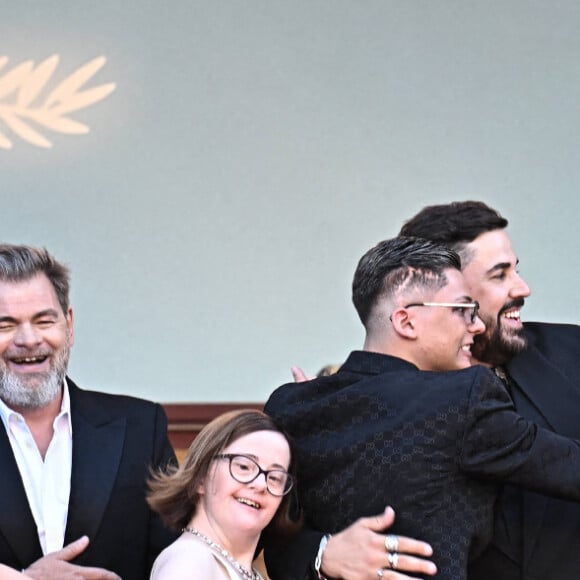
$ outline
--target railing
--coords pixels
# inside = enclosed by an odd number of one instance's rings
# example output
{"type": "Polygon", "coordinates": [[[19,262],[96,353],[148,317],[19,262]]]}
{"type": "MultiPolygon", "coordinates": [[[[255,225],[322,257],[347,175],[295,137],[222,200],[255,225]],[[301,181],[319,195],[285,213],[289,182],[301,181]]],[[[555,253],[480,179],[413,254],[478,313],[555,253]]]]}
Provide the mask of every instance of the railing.
{"type": "Polygon", "coordinates": [[[179,460],[181,461],[191,443],[202,428],[213,419],[223,413],[237,409],[263,409],[263,403],[202,403],[198,404],[188,403],[170,404],[163,404],[168,420],[168,432],[169,438],[175,450],[179,460]]]}

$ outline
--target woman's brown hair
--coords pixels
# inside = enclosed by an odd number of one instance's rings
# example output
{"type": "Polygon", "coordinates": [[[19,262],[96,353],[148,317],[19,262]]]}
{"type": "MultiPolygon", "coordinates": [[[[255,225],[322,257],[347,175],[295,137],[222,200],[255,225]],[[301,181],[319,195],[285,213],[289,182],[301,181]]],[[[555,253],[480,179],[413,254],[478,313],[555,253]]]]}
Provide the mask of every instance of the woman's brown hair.
{"type": "MultiPolygon", "coordinates": [[[[153,473],[148,481],[149,489],[147,500],[150,507],[159,514],[166,525],[176,530],[180,530],[187,526],[196,511],[200,497],[198,490],[209,472],[212,460],[230,444],[243,436],[258,431],[271,431],[280,433],[287,439],[269,416],[258,410],[234,410],[218,416],[204,427],[190,446],[181,465],[170,467],[166,470],[153,473]]],[[[284,497],[272,521],[268,527],[276,534],[286,535],[294,531],[298,524],[291,517],[296,512],[294,504],[295,488],[284,497]]],[[[295,470],[291,459],[289,471],[295,478],[295,470]]]]}

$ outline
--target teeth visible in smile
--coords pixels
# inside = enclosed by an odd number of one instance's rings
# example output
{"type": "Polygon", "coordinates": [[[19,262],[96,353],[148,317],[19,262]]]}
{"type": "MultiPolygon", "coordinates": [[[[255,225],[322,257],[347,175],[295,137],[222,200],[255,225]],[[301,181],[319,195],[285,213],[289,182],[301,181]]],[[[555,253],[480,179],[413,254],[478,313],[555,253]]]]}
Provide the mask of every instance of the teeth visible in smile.
{"type": "Polygon", "coordinates": [[[257,503],[250,500],[246,498],[237,498],[237,501],[241,503],[245,504],[256,509],[260,509],[261,508],[260,504],[257,503]]]}
{"type": "Polygon", "coordinates": [[[510,319],[520,319],[520,310],[515,310],[513,311],[505,312],[503,316],[510,319]]]}
{"type": "Polygon", "coordinates": [[[15,363],[19,364],[26,363],[35,363],[44,361],[46,358],[46,356],[40,356],[38,357],[30,357],[16,358],[12,359],[15,363]]]}
{"type": "Polygon", "coordinates": [[[470,350],[471,345],[464,345],[460,348],[463,350],[469,352],[470,350]]]}

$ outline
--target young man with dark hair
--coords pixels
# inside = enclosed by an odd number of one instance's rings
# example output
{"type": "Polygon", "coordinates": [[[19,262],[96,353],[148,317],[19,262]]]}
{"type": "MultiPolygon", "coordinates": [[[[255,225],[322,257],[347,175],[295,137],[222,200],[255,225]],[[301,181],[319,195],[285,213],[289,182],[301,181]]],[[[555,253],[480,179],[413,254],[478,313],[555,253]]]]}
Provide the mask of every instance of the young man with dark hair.
{"type": "MultiPolygon", "coordinates": [[[[364,350],[352,352],[337,374],[299,384],[283,385],[271,395],[265,409],[292,438],[299,469],[299,494],[308,526],[331,533],[340,532],[359,517],[373,515],[390,502],[398,516],[384,543],[383,562],[365,577],[385,578],[395,570],[417,571],[399,548],[399,535],[423,538],[433,546],[438,579],[465,580],[468,562],[480,554],[489,541],[493,527],[493,510],[500,483],[507,482],[580,502],[580,442],[565,439],[518,416],[506,388],[493,372],[480,365],[472,365],[471,346],[485,328],[478,315],[479,304],[470,297],[456,252],[422,239],[403,237],[379,243],[360,259],[353,281],[353,300],[366,331],[364,350]]],[[[305,578],[303,562],[290,560],[283,550],[266,550],[266,562],[276,578],[305,578]]],[[[343,568],[331,559],[324,559],[324,542],[310,577],[346,577],[343,568]]]]}
{"type": "MultiPolygon", "coordinates": [[[[492,367],[503,380],[519,413],[541,426],[568,437],[580,438],[580,387],[578,380],[580,369],[580,327],[576,325],[522,322],[519,314],[531,290],[518,272],[518,259],[506,230],[508,223],[496,210],[479,201],[466,201],[426,207],[404,225],[400,234],[420,236],[447,246],[458,252],[462,260],[462,269],[470,294],[480,303],[480,315],[486,326],[486,332],[475,337],[472,351],[474,362],[492,367]]],[[[496,512],[496,524],[492,546],[470,567],[469,580],[575,580],[580,578],[580,552],[577,548],[577,541],[580,536],[580,505],[506,486],[496,512]]]]}

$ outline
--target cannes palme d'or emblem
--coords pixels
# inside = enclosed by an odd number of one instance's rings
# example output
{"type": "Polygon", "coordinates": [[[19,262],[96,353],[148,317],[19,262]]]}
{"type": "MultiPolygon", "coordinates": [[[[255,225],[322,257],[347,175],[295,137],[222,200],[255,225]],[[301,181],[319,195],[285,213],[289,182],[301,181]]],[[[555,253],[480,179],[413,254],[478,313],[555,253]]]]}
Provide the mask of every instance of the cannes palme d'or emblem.
{"type": "Polygon", "coordinates": [[[9,149],[13,147],[12,134],[24,141],[37,147],[50,148],[52,144],[45,135],[52,132],[69,135],[79,135],[89,133],[89,126],[72,119],[69,114],[92,105],[104,99],[115,90],[115,83],[108,83],[88,88],[82,88],[104,65],[107,60],[103,57],[98,57],[83,65],[63,80],[51,88],[51,80],[59,62],[59,55],[53,55],[37,65],[31,60],[23,62],[3,73],[9,58],[0,56],[0,149],[9,149]]]}

